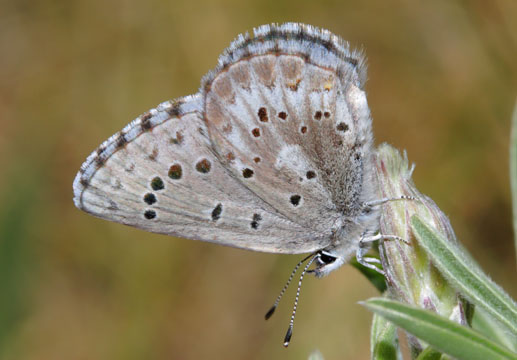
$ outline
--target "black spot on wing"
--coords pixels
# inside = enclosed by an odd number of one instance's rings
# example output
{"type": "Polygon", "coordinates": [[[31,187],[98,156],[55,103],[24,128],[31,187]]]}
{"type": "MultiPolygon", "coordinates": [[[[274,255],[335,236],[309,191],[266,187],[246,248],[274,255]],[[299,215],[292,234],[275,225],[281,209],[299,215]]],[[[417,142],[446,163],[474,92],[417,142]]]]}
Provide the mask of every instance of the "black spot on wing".
{"type": "Polygon", "coordinates": [[[222,205],[220,202],[213,210],[211,214],[212,221],[216,221],[219,220],[222,212],[222,205]]]}
{"type": "Polygon", "coordinates": [[[253,214],[252,220],[250,224],[251,228],[254,229],[258,229],[259,225],[259,223],[262,219],[261,215],[254,213],[256,214],[253,214]]]}
{"type": "Polygon", "coordinates": [[[156,216],[156,212],[153,210],[146,210],[144,213],[144,217],[149,220],[154,219],[156,216]]]}
{"type": "Polygon", "coordinates": [[[199,161],[198,162],[196,165],[196,170],[201,173],[203,173],[205,174],[210,172],[211,168],[211,164],[209,160],[207,159],[203,159],[199,161]]]}
{"type": "Polygon", "coordinates": [[[149,204],[147,205],[152,205],[157,202],[156,196],[152,193],[149,193],[145,194],[143,199],[145,203],[149,204]]]}
{"type": "Polygon", "coordinates": [[[296,194],[297,195],[293,195],[290,197],[290,201],[293,206],[297,206],[299,205],[301,200],[301,196],[296,194]]]}
{"type": "Polygon", "coordinates": [[[169,177],[174,180],[178,180],[181,179],[183,171],[182,172],[182,168],[180,164],[174,164],[169,168],[168,175],[169,177]]]}
{"type": "Polygon", "coordinates": [[[158,191],[164,189],[164,183],[162,179],[160,177],[156,176],[151,181],[150,185],[153,190],[158,191]]]}

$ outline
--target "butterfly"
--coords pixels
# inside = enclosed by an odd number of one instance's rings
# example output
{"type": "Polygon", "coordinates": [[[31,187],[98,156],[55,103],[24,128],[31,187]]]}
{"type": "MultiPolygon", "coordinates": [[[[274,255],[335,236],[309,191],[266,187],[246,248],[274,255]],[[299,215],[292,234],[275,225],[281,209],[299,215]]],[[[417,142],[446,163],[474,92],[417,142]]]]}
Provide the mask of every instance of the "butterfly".
{"type": "MultiPolygon", "coordinates": [[[[367,243],[378,239],[379,213],[374,181],[372,122],[364,88],[366,76],[365,58],[361,53],[351,50],[349,44],[329,31],[298,23],[259,26],[250,37],[249,33],[240,34],[220,56],[216,68],[203,77],[198,93],[163,103],[140,116],[99,146],[82,165],[73,183],[74,203],[78,208],[98,217],[153,232],[262,252],[289,254],[311,253],[296,268],[308,260],[301,278],[314,261],[315,267],[311,272],[322,278],[357,255],[358,261],[369,267],[374,266],[364,256],[367,243]]],[[[294,313],[285,343],[289,343],[294,313]]]]}

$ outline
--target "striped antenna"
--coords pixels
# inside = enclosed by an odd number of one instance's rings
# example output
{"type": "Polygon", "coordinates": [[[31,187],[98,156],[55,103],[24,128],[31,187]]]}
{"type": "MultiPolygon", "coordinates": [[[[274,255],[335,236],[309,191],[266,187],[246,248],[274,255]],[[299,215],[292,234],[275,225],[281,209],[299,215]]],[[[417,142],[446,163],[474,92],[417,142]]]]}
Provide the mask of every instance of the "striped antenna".
{"type": "Polygon", "coordinates": [[[281,291],[274,304],[269,310],[266,314],[265,317],[266,320],[270,318],[272,316],[285,292],[289,286],[296,273],[301,265],[311,257],[315,254],[310,254],[299,262],[295,267],[292,272],[288,280],[281,291]]]}
{"type": "Polygon", "coordinates": [[[302,282],[305,274],[308,270],[308,269],[315,259],[322,257],[320,256],[322,255],[318,252],[319,253],[314,254],[305,267],[301,274],[299,281],[293,309],[288,330],[284,339],[284,347],[288,347],[292,335],[294,323],[294,321],[297,309],[302,282]]]}

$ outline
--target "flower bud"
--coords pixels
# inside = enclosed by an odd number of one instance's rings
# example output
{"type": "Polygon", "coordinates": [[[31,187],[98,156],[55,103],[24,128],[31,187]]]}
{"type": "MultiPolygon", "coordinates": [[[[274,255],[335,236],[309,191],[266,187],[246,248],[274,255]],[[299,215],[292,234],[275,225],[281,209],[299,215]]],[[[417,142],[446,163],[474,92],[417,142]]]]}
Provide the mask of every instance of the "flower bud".
{"type": "MultiPolygon", "coordinates": [[[[432,200],[418,191],[411,179],[413,168],[408,166],[407,155],[401,156],[398,150],[386,144],[382,144],[377,150],[375,157],[375,162],[379,199],[387,198],[392,199],[381,206],[381,220],[380,233],[386,235],[395,235],[407,241],[408,245],[401,240],[382,240],[379,248],[381,261],[386,274],[388,296],[393,299],[425,309],[433,311],[441,315],[464,325],[468,324],[469,305],[450,285],[431,262],[423,249],[418,245],[410,224],[410,220],[413,215],[417,215],[445,238],[453,242],[457,242],[452,228],[448,219],[432,200]],[[405,196],[412,199],[399,199],[405,196]]],[[[418,353],[427,346],[411,335],[408,339],[413,352],[418,353]]]]}

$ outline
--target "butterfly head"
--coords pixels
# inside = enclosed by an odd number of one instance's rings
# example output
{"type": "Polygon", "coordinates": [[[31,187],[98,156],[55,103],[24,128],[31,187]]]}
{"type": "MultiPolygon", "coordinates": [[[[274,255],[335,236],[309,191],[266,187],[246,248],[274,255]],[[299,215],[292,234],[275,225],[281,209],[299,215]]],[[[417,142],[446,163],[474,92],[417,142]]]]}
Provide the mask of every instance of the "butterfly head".
{"type": "Polygon", "coordinates": [[[315,276],[319,278],[323,277],[327,275],[331,272],[342,266],[346,261],[345,257],[344,257],[336,251],[332,249],[327,250],[323,250],[319,252],[316,261],[316,268],[311,271],[315,276]]]}

